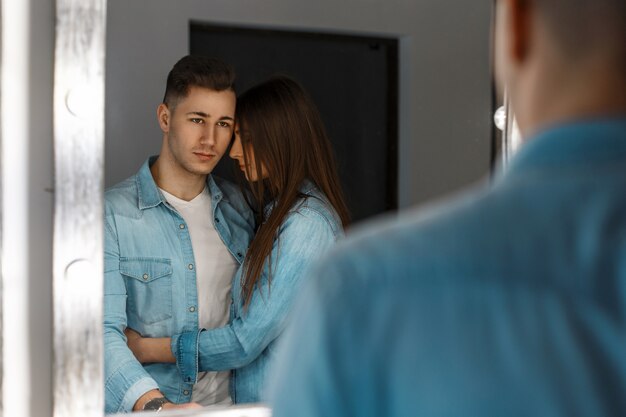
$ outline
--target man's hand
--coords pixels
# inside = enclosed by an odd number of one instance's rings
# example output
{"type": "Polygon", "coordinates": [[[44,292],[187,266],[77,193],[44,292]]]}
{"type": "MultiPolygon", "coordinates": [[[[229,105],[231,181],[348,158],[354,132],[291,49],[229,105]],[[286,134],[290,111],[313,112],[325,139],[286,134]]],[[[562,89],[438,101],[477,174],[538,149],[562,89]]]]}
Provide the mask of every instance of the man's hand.
{"type": "Polygon", "coordinates": [[[143,337],[137,332],[129,328],[125,328],[125,334],[127,338],[127,343],[129,348],[140,363],[175,363],[176,361],[170,349],[171,338],[149,338],[143,337]]]}
{"type": "MultiPolygon", "coordinates": [[[[136,402],[133,408],[133,411],[142,411],[145,404],[149,401],[155,398],[159,398],[164,397],[162,393],[158,390],[151,390],[146,393],[139,398],[136,402]]],[[[163,404],[163,410],[172,409],[199,409],[203,407],[200,404],[192,402],[188,403],[178,404],[168,402],[163,404]]]]}
{"type": "Polygon", "coordinates": [[[199,409],[203,408],[200,404],[193,402],[188,403],[176,404],[169,402],[163,405],[163,410],[174,409],[199,409]]]}

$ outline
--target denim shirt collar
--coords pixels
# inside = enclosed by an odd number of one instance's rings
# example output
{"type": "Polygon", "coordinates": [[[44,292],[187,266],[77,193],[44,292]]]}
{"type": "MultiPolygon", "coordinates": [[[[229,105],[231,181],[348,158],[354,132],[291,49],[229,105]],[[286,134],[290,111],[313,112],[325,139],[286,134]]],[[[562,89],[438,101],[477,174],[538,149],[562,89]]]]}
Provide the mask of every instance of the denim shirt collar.
{"type": "MultiPolygon", "coordinates": [[[[138,192],[138,208],[141,210],[152,208],[157,206],[162,203],[165,204],[166,200],[160,191],[152,176],[150,169],[153,163],[157,160],[158,156],[150,156],[141,167],[136,176],[136,180],[138,192]]],[[[211,175],[207,175],[207,186],[215,204],[223,199],[226,200],[222,192],[211,175]]]]}
{"type": "Polygon", "coordinates": [[[540,171],[559,169],[583,165],[587,166],[591,165],[617,163],[626,159],[626,118],[582,121],[559,125],[548,129],[536,135],[528,141],[512,159],[509,166],[500,173],[502,179],[529,171],[542,170],[540,171]]]}

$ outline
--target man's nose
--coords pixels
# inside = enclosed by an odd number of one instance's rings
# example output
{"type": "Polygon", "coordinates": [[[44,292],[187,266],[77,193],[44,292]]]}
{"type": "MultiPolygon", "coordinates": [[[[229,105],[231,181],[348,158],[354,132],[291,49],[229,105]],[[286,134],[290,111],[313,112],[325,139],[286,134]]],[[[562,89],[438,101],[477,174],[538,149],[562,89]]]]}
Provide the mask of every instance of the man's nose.
{"type": "Polygon", "coordinates": [[[215,145],[215,140],[216,134],[215,129],[214,127],[208,126],[204,131],[201,139],[201,143],[206,145],[213,146],[215,145]]]}

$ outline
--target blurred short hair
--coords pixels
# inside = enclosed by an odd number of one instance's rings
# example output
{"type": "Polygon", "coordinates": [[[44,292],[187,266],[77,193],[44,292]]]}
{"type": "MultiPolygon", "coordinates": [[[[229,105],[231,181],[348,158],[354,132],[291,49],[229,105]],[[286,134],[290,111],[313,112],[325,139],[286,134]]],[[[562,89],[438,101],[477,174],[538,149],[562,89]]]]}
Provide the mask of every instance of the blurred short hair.
{"type": "Polygon", "coordinates": [[[544,17],[548,27],[555,39],[560,45],[564,54],[571,58],[579,56],[599,47],[605,48],[626,66],[626,0],[527,0],[535,3],[540,14],[544,17]]]}

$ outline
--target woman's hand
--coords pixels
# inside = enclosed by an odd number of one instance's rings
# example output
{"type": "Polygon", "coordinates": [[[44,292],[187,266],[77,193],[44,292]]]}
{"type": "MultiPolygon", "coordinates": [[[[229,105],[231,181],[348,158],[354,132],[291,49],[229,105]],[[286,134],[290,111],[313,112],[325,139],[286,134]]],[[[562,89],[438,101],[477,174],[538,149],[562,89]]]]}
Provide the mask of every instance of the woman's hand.
{"type": "MultiPolygon", "coordinates": [[[[156,389],[147,392],[139,398],[136,402],[133,407],[133,411],[142,411],[148,401],[157,398],[163,398],[164,396],[162,392],[156,389]]],[[[177,404],[167,401],[162,406],[162,410],[173,409],[201,409],[202,407],[200,404],[193,402],[177,404]]]]}
{"type": "Polygon", "coordinates": [[[129,328],[125,328],[125,334],[127,338],[127,344],[129,348],[140,363],[174,363],[176,362],[170,348],[171,338],[151,338],[143,337],[137,332],[129,328]]]}
{"type": "Polygon", "coordinates": [[[146,360],[144,360],[142,343],[144,339],[139,333],[130,328],[126,328],[124,332],[127,338],[127,344],[129,348],[140,363],[146,363],[146,360]]]}

